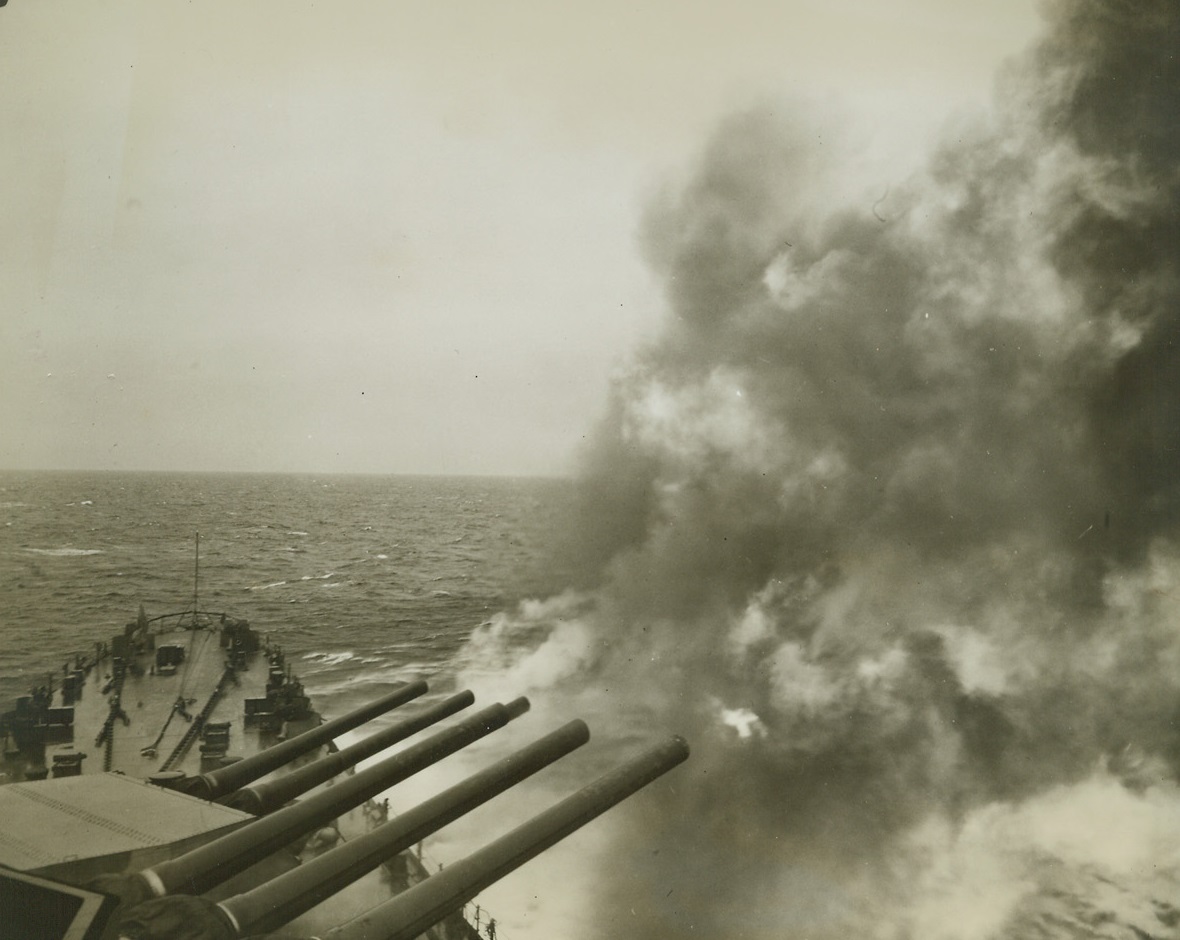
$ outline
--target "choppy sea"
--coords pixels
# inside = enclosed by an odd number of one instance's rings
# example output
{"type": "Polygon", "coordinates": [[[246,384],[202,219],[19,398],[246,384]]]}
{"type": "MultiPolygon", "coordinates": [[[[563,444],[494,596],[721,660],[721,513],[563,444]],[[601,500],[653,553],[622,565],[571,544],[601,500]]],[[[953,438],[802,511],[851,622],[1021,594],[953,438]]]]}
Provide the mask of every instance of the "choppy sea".
{"type": "MultiPolygon", "coordinates": [[[[201,609],[244,617],[283,646],[321,713],[335,716],[380,694],[394,682],[425,677],[435,697],[454,691],[459,671],[470,666],[467,642],[475,628],[526,598],[557,594],[564,584],[548,546],[572,493],[563,480],[384,476],[226,475],[140,473],[4,472],[0,479],[0,702],[10,702],[71,655],[121,630],[143,604],[149,616],[191,608],[195,588],[201,609]]],[[[515,940],[546,921],[540,894],[560,894],[536,883],[535,878],[501,890],[500,905],[517,909],[502,916],[500,936],[515,940]]],[[[429,850],[449,859],[481,844],[478,821],[429,850]]],[[[408,800],[463,775],[469,768],[453,759],[437,781],[405,786],[408,800]]],[[[551,730],[548,725],[509,735],[510,747],[551,730]]],[[[498,753],[491,744],[472,748],[468,763],[498,753]]],[[[517,813],[525,812],[529,798],[518,798],[517,813]]],[[[575,764],[573,779],[586,771],[575,764]]]]}
{"type": "Polygon", "coordinates": [[[122,628],[143,603],[149,615],[191,608],[195,584],[201,608],[243,616],[283,644],[318,701],[334,711],[332,698],[371,679],[385,682],[392,672],[446,678],[449,665],[476,625],[525,596],[551,593],[561,585],[545,565],[547,538],[569,488],[563,481],[531,479],[354,476],[43,473],[0,473],[0,698],[10,700],[67,656],[122,628]]]}

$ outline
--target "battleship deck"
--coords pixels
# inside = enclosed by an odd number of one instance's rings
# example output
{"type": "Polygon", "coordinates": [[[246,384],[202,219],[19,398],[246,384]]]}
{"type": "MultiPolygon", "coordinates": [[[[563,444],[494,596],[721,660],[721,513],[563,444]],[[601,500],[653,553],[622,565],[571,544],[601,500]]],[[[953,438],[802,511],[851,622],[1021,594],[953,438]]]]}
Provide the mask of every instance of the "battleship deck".
{"type": "Polygon", "coordinates": [[[164,772],[200,773],[260,750],[284,733],[296,733],[319,722],[297,680],[285,668],[281,651],[261,641],[245,622],[212,618],[179,624],[160,617],[154,624],[142,618],[122,635],[64,663],[61,673],[49,675],[5,717],[7,728],[4,771],[8,782],[114,770],[143,780],[164,772]]]}

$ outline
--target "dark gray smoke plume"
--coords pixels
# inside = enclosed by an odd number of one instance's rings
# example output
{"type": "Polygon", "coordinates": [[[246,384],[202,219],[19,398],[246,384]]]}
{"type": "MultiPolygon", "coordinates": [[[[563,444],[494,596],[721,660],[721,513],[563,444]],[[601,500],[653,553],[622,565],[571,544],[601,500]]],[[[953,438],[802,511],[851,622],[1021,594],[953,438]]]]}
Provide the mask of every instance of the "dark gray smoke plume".
{"type": "Polygon", "coordinates": [[[716,131],[691,181],[650,210],[645,247],[666,284],[671,315],[664,335],[619,384],[582,481],[586,512],[576,527],[593,599],[578,657],[582,675],[627,677],[644,721],[689,735],[695,755],[660,799],[647,802],[597,903],[604,937],[796,937],[1177,936],[1177,893],[1180,871],[1180,612],[1180,298],[1179,5],[1173,0],[1078,0],[1050,5],[1048,38],[1003,76],[995,119],[938,151],[922,174],[876,201],[849,201],[830,153],[817,153],[811,127],[762,110],[733,117],[716,131]],[[1122,855],[1100,838],[1113,820],[1122,855]]]}

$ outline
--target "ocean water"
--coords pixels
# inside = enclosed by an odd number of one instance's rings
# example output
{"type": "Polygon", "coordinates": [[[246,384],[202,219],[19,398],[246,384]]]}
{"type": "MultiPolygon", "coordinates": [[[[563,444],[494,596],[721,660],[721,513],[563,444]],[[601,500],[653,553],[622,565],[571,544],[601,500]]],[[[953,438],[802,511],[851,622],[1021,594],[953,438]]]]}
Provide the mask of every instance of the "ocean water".
{"type": "Polygon", "coordinates": [[[195,582],[201,608],[246,618],[284,645],[313,695],[325,710],[336,712],[377,685],[410,677],[429,677],[442,690],[453,681],[452,659],[478,624],[525,597],[553,593],[561,581],[547,564],[549,539],[570,489],[560,480],[376,476],[227,475],[88,473],[3,473],[0,482],[0,700],[11,701],[71,653],[121,630],[143,604],[150,615],[191,608],[195,582]],[[199,569],[194,565],[199,532],[199,569]]]}

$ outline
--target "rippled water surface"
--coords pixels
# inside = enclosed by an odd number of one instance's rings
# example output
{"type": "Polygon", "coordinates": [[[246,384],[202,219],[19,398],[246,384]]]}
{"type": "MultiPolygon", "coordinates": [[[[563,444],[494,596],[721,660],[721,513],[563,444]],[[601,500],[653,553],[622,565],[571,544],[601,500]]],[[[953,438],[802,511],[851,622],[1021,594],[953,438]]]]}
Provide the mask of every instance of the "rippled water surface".
{"type": "Polygon", "coordinates": [[[364,698],[365,686],[420,673],[447,683],[450,659],[478,624],[523,596],[548,593],[556,586],[542,564],[555,517],[569,493],[564,481],[523,479],[351,476],[5,473],[0,480],[0,701],[8,702],[69,654],[119,631],[143,603],[149,615],[191,608],[194,589],[194,542],[200,536],[198,592],[200,608],[248,618],[255,627],[279,636],[318,702],[332,710],[334,696],[364,698]]]}

